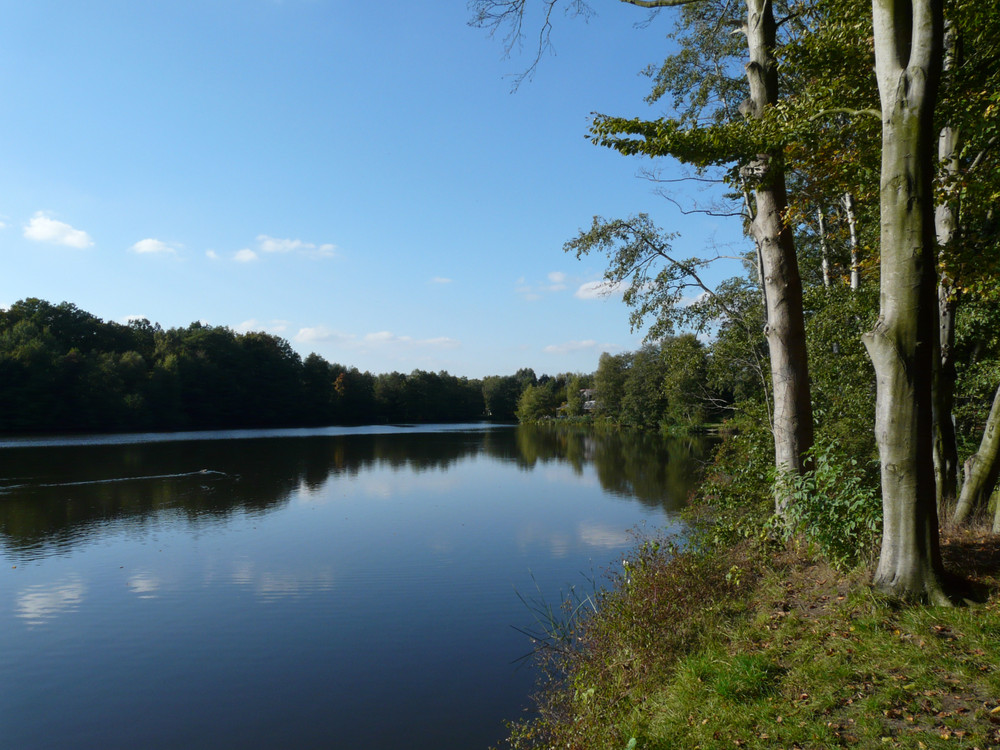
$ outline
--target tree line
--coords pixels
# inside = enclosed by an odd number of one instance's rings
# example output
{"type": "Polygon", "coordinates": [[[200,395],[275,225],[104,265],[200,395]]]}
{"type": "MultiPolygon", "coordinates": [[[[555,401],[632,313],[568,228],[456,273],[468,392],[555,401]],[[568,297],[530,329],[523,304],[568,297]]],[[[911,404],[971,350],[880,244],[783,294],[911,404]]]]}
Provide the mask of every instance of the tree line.
{"type": "Polygon", "coordinates": [[[551,379],[526,368],[513,375],[473,379],[419,370],[375,375],[310,354],[303,360],[283,338],[263,332],[238,333],[228,328],[195,322],[186,327],[165,329],[144,319],[124,324],[103,320],[67,302],[56,304],[29,297],[0,312],[0,431],[7,433],[208,429],[403,422],[452,422],[488,419],[512,422],[520,395],[527,386],[551,379]]]}

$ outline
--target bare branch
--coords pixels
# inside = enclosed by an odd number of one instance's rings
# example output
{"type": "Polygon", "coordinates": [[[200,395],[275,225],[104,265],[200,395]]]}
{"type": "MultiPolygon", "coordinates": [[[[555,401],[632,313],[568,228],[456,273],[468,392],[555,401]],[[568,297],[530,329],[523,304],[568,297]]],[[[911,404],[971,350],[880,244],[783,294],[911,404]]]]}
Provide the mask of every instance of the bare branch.
{"type": "Polygon", "coordinates": [[[675,199],[664,191],[655,191],[658,195],[674,205],[684,215],[702,214],[713,217],[743,217],[747,214],[741,211],[733,212],[720,212],[709,209],[686,209],[675,199]]]}
{"type": "Polygon", "coordinates": [[[662,258],[675,267],[680,269],[692,279],[695,283],[682,286],[695,286],[713,298],[722,310],[733,320],[739,320],[740,316],[732,311],[718,295],[708,286],[703,282],[693,266],[689,263],[677,260],[669,255],[666,250],[667,246],[662,243],[653,242],[649,237],[648,233],[644,232],[642,227],[626,222],[635,234],[656,255],[662,258]]]}
{"type": "Polygon", "coordinates": [[[869,115],[878,119],[881,121],[882,115],[881,111],[872,109],[833,108],[829,108],[816,113],[808,118],[810,122],[829,114],[847,114],[852,116],[857,115],[869,115]]]}
{"type": "Polygon", "coordinates": [[[969,172],[974,171],[979,165],[992,148],[996,145],[998,139],[994,135],[988,142],[985,148],[978,153],[970,164],[967,170],[969,172]]]}
{"type": "Polygon", "coordinates": [[[655,8],[672,7],[690,4],[694,2],[698,2],[701,0],[619,0],[622,2],[633,5],[646,8],[655,8]]]}

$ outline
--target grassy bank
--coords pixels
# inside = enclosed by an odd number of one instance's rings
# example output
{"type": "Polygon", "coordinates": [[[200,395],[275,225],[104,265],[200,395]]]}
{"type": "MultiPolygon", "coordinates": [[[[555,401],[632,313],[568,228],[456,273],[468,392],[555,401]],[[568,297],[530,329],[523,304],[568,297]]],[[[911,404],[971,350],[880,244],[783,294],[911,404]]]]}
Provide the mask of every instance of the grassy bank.
{"type": "Polygon", "coordinates": [[[982,605],[949,609],[902,605],[877,595],[866,585],[871,573],[862,567],[843,574],[801,550],[745,544],[715,549],[711,554],[675,551],[663,543],[640,544],[592,617],[567,641],[547,650],[546,667],[552,679],[538,697],[539,719],[512,726],[512,747],[524,748],[815,748],[838,747],[935,748],[1000,748],[1000,554],[996,538],[982,532],[944,538],[947,565],[982,586],[987,598],[982,605]]]}

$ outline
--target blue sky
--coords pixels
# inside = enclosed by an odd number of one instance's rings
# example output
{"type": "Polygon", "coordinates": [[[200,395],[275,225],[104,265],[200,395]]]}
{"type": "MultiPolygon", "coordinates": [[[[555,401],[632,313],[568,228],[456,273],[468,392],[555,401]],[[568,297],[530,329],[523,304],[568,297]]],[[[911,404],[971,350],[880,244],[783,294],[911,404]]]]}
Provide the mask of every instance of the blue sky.
{"type": "Polygon", "coordinates": [[[604,270],[600,257],[578,260],[561,249],[595,214],[610,218],[648,211],[659,224],[682,235],[673,245],[680,255],[696,255],[715,244],[733,252],[742,249],[739,221],[682,214],[636,174],[645,164],[596,147],[584,139],[591,111],[652,118],[664,112],[643,102],[650,82],[638,72],[666,55],[670,13],[639,29],[646,12],[608,0],[593,0],[599,15],[587,21],[559,17],[552,36],[556,54],[544,56],[533,79],[511,93],[512,77],[530,63],[533,47],[505,59],[501,42],[466,24],[471,14],[464,1],[360,3],[343,0],[33,0],[29,3],[0,0],[4,23],[0,27],[0,259],[0,306],[27,297],[70,302],[109,321],[141,316],[171,328],[199,320],[240,330],[267,330],[288,339],[298,351],[374,372],[440,370],[476,378],[532,366],[538,373],[593,372],[601,352],[636,349],[641,342],[620,299],[587,294],[604,270]]]}

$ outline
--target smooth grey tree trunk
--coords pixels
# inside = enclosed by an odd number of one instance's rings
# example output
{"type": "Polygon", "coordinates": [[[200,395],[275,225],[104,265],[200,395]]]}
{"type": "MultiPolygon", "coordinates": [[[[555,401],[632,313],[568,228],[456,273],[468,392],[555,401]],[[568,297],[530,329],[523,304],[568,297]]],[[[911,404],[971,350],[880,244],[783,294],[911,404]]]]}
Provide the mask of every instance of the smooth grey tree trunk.
{"type": "Polygon", "coordinates": [[[831,285],[831,273],[826,236],[825,216],[822,209],[818,209],[817,214],[819,235],[821,250],[821,267],[823,286],[828,289],[831,285]]]}
{"type": "Polygon", "coordinates": [[[856,292],[860,287],[860,257],[857,233],[857,229],[854,198],[852,193],[848,192],[843,195],[843,202],[849,229],[851,259],[850,282],[850,288],[856,292]]]}
{"type": "MultiPolygon", "coordinates": [[[[934,452],[937,498],[939,512],[954,505],[958,496],[959,472],[959,456],[953,417],[955,383],[957,378],[954,349],[955,339],[955,317],[958,301],[958,295],[953,279],[942,270],[937,289],[939,331],[934,390],[935,423],[934,452]]],[[[958,244],[960,233],[958,219],[960,206],[959,173],[959,130],[953,127],[943,127],[938,137],[938,162],[947,179],[935,211],[935,230],[940,256],[944,257],[958,244]]],[[[948,71],[956,62],[957,37],[954,28],[948,28],[945,35],[944,68],[948,71]]]]}
{"type": "MultiPolygon", "coordinates": [[[[995,487],[999,468],[998,457],[1000,453],[1000,388],[997,389],[978,451],[965,462],[965,479],[953,519],[954,523],[962,523],[976,511],[986,508],[990,495],[995,487]]],[[[994,531],[1000,530],[1000,511],[994,518],[994,531]]]]}
{"type": "Polygon", "coordinates": [[[879,590],[905,598],[948,604],[943,582],[933,464],[933,378],[937,317],[933,184],[934,127],[933,116],[942,58],[943,13],[942,0],[872,0],[877,73],[883,124],[880,194],[881,232],[880,314],[874,330],[863,337],[874,366],[877,381],[876,438],[879,447],[883,504],[883,531],[881,551],[873,582],[879,590]]]}
{"type": "Polygon", "coordinates": [[[948,280],[943,277],[938,286],[939,335],[934,388],[934,459],[936,498],[939,510],[953,506],[959,491],[959,456],[953,414],[955,384],[957,376],[954,351],[955,335],[955,314],[957,305],[956,294],[948,280]]]}
{"type": "MultiPolygon", "coordinates": [[[[802,300],[802,287],[792,234],[784,219],[787,208],[786,181],[779,151],[759,155],[747,170],[755,180],[754,196],[755,210],[750,229],[753,239],[760,250],[767,310],[766,336],[769,350],[773,395],[773,416],[772,425],[775,449],[775,465],[779,472],[801,473],[805,466],[805,454],[813,445],[813,425],[802,300]]],[[[746,68],[750,89],[749,113],[760,117],[765,107],[778,101],[777,63],[774,57],[777,29],[771,0],[746,0],[748,14],[745,31],[748,45],[749,61],[746,68]]],[[[777,514],[783,515],[790,498],[780,482],[775,499],[777,514]]]]}

